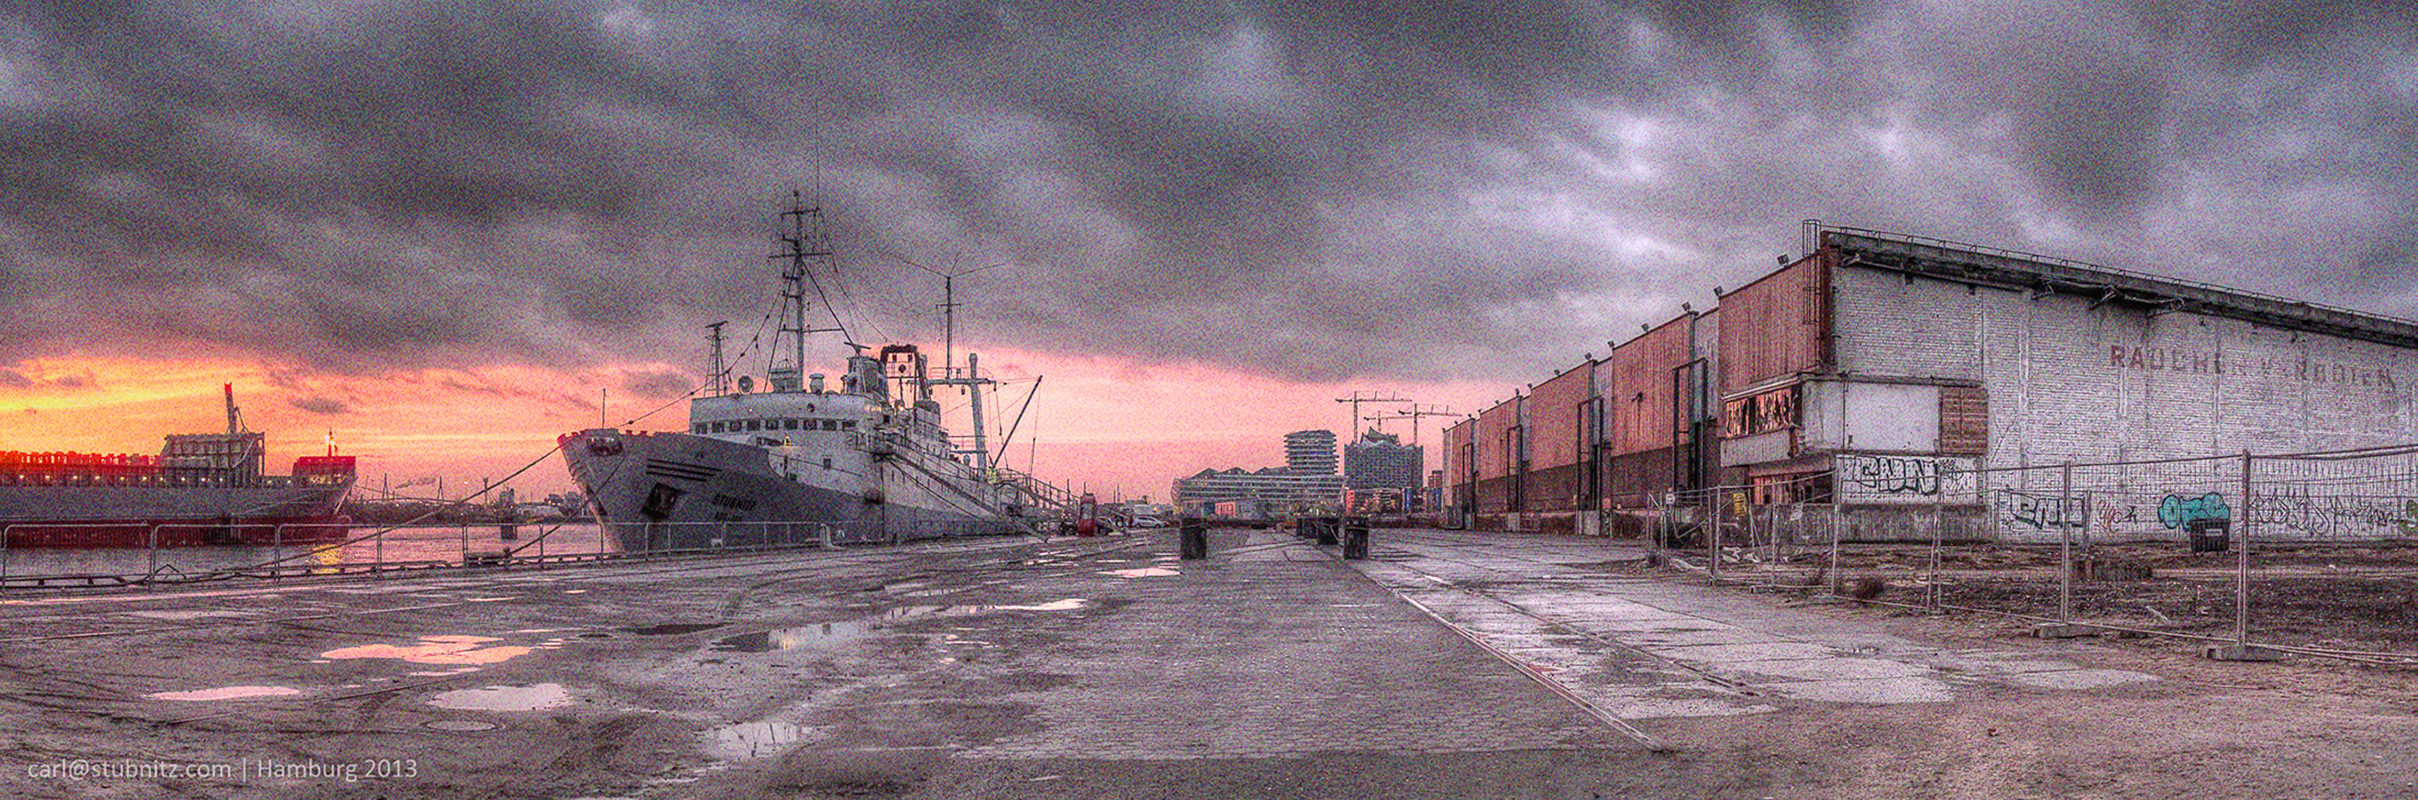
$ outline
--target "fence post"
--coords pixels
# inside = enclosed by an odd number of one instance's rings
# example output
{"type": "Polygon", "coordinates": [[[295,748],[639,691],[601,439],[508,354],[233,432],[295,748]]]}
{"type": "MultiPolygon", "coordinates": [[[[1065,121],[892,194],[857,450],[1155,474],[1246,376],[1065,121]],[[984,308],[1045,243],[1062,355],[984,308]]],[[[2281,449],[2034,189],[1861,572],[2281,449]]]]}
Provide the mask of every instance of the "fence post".
{"type": "Polygon", "coordinates": [[[0,526],[0,591],[4,591],[7,587],[7,577],[11,552],[8,546],[8,540],[13,537],[14,525],[0,526]]]}
{"type": "Polygon", "coordinates": [[[153,579],[157,575],[158,564],[159,530],[161,525],[156,523],[148,527],[147,536],[147,556],[148,566],[144,583],[146,589],[151,588],[153,579]]]}
{"type": "Polygon", "coordinates": [[[2274,661],[2283,658],[2283,652],[2251,645],[2248,640],[2250,609],[2248,587],[2253,509],[2255,505],[2252,494],[2254,458],[2246,448],[2241,454],[2241,476],[2238,518],[2239,523],[2234,529],[2234,541],[2230,542],[2237,555],[2235,583],[2236,597],[2234,640],[2230,645],[2210,645],[2202,651],[2206,657],[2217,660],[2236,661],[2274,661]]]}
{"type": "Polygon", "coordinates": [[[385,571],[383,553],[384,538],[386,534],[392,531],[394,527],[389,527],[373,535],[374,553],[374,559],[373,574],[382,579],[385,571]]]}
{"type": "Polygon", "coordinates": [[[2073,527],[2069,518],[2072,511],[2072,463],[2070,459],[2061,467],[2061,489],[2058,521],[2061,538],[2059,620],[2060,624],[2071,624],[2072,577],[2074,564],[2072,559],[2073,527]]]}
{"type": "Polygon", "coordinates": [[[2243,507],[2236,537],[2237,559],[2235,641],[2236,646],[2247,649],[2247,636],[2250,607],[2248,595],[2248,575],[2250,559],[2250,531],[2252,475],[2252,456],[2246,448],[2242,453],[2241,503],[2243,507]]]}
{"type": "Polygon", "coordinates": [[[1715,490],[1708,501],[1708,531],[1708,576],[1713,585],[1718,586],[1720,582],[1720,547],[1722,527],[1720,515],[1721,499],[1727,494],[1724,490],[1715,490]]]}
{"type": "Polygon", "coordinates": [[[1844,575],[1840,573],[1841,543],[1843,536],[1843,519],[1834,493],[1827,515],[1829,519],[1829,563],[1828,572],[1830,579],[1826,587],[1832,596],[1837,596],[1836,588],[1844,584],[1844,575]]]}
{"type": "Polygon", "coordinates": [[[281,523],[274,526],[272,532],[273,547],[272,552],[273,560],[271,564],[271,577],[273,581],[281,580],[284,569],[282,545],[283,532],[287,524],[281,523]]]}

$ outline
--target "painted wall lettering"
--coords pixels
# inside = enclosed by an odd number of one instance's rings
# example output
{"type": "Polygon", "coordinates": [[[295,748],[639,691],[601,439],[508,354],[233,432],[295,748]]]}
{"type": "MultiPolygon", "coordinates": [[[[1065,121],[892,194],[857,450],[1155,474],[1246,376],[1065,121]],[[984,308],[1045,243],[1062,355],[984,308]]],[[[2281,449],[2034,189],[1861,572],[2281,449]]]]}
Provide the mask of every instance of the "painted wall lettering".
{"type": "Polygon", "coordinates": [[[1972,503],[1976,497],[1972,482],[1975,459],[1970,457],[1892,456],[1842,454],[1835,457],[1834,489],[1840,502],[1851,504],[1885,504],[1972,503]]]}
{"type": "Polygon", "coordinates": [[[2224,374],[2224,355],[2221,349],[2201,351],[2110,344],[2109,366],[2118,368],[2149,371],[2178,371],[2208,374],[2224,374]]]}
{"type": "Polygon", "coordinates": [[[1992,504],[2003,525],[2041,530],[2068,528],[2081,529],[2086,527],[2090,519],[2088,496],[2076,496],[2062,499],[2052,495],[2036,495],[2005,489],[1992,491],[1992,504]]]}
{"type": "Polygon", "coordinates": [[[2177,494],[2170,494],[2164,497],[2159,505],[2158,516],[2162,525],[2169,529],[2179,529],[2196,520],[2231,520],[2231,512],[2220,493],[2210,492],[2200,496],[2188,498],[2177,494]]]}

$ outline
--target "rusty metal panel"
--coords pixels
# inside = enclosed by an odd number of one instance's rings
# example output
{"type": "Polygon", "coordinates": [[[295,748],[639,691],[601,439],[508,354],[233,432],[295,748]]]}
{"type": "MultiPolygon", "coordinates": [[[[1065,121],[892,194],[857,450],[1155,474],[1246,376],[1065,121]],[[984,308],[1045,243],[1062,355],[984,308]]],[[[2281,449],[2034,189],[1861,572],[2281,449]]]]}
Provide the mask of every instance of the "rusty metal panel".
{"type": "Polygon", "coordinates": [[[1722,323],[1718,365],[1722,393],[1741,391],[1779,376],[1824,369],[1830,360],[1826,351],[1829,311],[1826,264],[1818,254],[1803,258],[1721,298],[1722,323]]]}
{"type": "MultiPolygon", "coordinates": [[[[1673,376],[1676,369],[1692,360],[1687,317],[1679,317],[1618,346],[1597,365],[1599,375],[1609,371],[1609,380],[1598,380],[1604,391],[1606,413],[1611,416],[1608,449],[1615,456],[1673,447],[1675,436],[1675,403],[1677,399],[1673,376]]],[[[1607,486],[1609,492],[1631,491],[1636,487],[1607,486]]]]}
{"type": "Polygon", "coordinates": [[[1986,389],[1979,387],[1950,387],[1940,388],[1940,412],[1938,450],[1941,454],[1964,455],[1985,454],[1987,447],[1989,414],[1986,389]]]}
{"type": "Polygon", "coordinates": [[[1539,471],[1577,464],[1583,457],[1585,406],[1593,394],[1591,379],[1594,362],[1585,362],[1535,387],[1527,398],[1531,469],[1539,471]]]}

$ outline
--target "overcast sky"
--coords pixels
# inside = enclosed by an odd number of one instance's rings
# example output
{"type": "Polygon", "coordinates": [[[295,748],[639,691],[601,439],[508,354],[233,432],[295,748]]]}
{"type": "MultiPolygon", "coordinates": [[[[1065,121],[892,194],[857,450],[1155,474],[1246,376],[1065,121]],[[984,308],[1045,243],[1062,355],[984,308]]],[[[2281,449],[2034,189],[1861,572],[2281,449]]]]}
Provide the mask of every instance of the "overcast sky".
{"type": "MultiPolygon", "coordinates": [[[[2418,317],[2418,18],[2387,2],[2149,2],[2129,4],[983,3],[394,2],[390,1],[7,3],[0,19],[0,388],[67,388],[54,359],[207,357],[269,364],[298,381],[499,366],[572,374],[619,368],[622,391],[670,399],[702,373],[704,322],[753,326],[771,295],[769,226],[789,190],[805,190],[829,210],[859,341],[936,336],[937,281],[897,258],[943,267],[1008,264],[961,281],[960,335],[983,346],[1324,384],[1527,383],[1770,268],[1808,218],[2063,256],[2418,317]]],[[[287,406],[334,419],[356,409],[360,395],[297,393],[287,406]]]]}

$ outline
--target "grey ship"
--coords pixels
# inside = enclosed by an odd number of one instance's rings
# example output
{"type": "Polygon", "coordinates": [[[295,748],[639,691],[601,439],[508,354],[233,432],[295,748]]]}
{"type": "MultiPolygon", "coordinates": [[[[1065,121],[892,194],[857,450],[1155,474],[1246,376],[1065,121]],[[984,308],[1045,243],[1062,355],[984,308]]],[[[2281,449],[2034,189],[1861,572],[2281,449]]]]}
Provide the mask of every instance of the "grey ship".
{"type": "Polygon", "coordinates": [[[911,345],[888,345],[870,357],[855,343],[835,388],[820,374],[804,375],[806,334],[805,313],[809,262],[830,257],[818,209],[794,206],[787,213],[782,325],[772,347],[787,358],[767,369],[768,391],[756,392],[750,376],[739,376],[732,392],[722,360],[720,323],[713,324],[714,359],[708,391],[691,400],[687,432],[651,433],[599,428],[563,435],[559,442],[567,467],[625,553],[820,541],[855,542],[1031,532],[1021,485],[990,465],[981,430],[980,391],[974,392],[975,447],[960,452],[942,423],[941,407],[932,397],[933,387],[983,383],[974,377],[930,379],[925,357],[911,345]]]}

